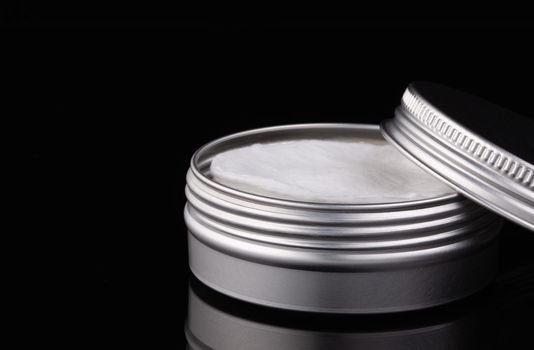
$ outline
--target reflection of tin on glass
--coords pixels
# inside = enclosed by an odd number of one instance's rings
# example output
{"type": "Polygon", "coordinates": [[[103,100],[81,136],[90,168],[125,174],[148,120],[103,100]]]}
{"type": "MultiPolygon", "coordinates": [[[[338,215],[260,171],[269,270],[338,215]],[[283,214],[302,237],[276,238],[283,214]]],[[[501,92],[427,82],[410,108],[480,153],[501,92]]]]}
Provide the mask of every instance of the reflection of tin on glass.
{"type": "MultiPolygon", "coordinates": [[[[280,308],[322,312],[357,313],[381,313],[425,308],[446,303],[471,294],[487,285],[494,277],[500,217],[480,206],[481,204],[528,227],[532,227],[532,166],[518,157],[508,156],[516,162],[499,169],[504,180],[485,169],[487,152],[496,151],[479,139],[477,145],[455,150],[446,138],[453,129],[434,125],[434,120],[427,117],[434,113],[440,126],[447,121],[445,114],[423,98],[426,84],[410,86],[394,121],[386,123],[382,131],[388,140],[406,155],[441,180],[479,204],[446,187],[428,194],[423,190],[403,198],[402,188],[395,188],[395,196],[381,201],[368,192],[361,202],[355,200],[360,191],[342,190],[330,197],[318,195],[314,184],[305,188],[291,188],[291,182],[278,182],[269,188],[269,179],[260,185],[254,183],[259,169],[249,169],[255,177],[232,173],[238,166],[214,175],[210,168],[215,157],[254,145],[294,144],[301,141],[350,143],[385,144],[377,126],[350,124],[316,124],[273,127],[244,132],[222,138],[204,146],[194,155],[187,177],[185,218],[188,229],[190,267],[194,274],[207,285],[225,294],[251,302],[280,308]],[[496,198],[505,198],[506,203],[495,204],[481,184],[492,178],[491,190],[496,198]],[[472,176],[478,172],[478,186],[471,186],[472,176]],[[422,106],[414,106],[410,96],[417,96],[422,106]],[[515,183],[507,183],[513,176],[515,183]],[[518,168],[511,172],[510,165],[518,168]]],[[[440,189],[431,185],[431,175],[415,171],[423,189],[440,189]]],[[[347,181],[340,181],[340,187],[358,179],[345,171],[347,181]]],[[[473,134],[457,125],[455,131],[468,137],[473,134]]],[[[261,167],[261,160],[251,158],[252,167],[261,167]]],[[[339,163],[324,162],[331,165],[333,172],[339,171],[339,163]]],[[[308,184],[318,179],[303,173],[308,184]]],[[[325,168],[316,175],[324,178],[325,168]]],[[[501,156],[506,157],[505,149],[499,149],[501,156]]],[[[291,159],[282,152],[279,157],[291,159]]],[[[270,174],[266,168],[260,175],[270,174]]]]}

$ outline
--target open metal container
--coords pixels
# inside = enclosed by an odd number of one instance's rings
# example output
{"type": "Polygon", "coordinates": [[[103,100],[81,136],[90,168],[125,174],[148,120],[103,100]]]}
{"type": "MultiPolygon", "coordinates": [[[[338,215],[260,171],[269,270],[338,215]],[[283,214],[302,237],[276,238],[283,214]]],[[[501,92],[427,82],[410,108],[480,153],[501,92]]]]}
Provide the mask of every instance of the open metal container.
{"type": "Polygon", "coordinates": [[[494,276],[497,233],[500,225],[500,218],[461,195],[453,193],[437,198],[394,203],[353,205],[298,202],[267,197],[239,191],[214,182],[209,175],[210,158],[222,151],[255,143],[306,138],[365,140],[369,142],[384,142],[377,125],[311,124],[275,127],[253,130],[225,137],[202,147],[194,156],[187,178],[185,218],[189,231],[190,270],[205,284],[223,293],[251,302],[289,309],[323,312],[358,313],[376,313],[418,309],[441,304],[469,295],[486,285],[494,276]]]}
{"type": "Polygon", "coordinates": [[[279,308],[305,311],[343,313],[383,313],[422,309],[450,302],[474,293],[490,283],[495,274],[498,235],[502,215],[530,229],[534,228],[534,168],[531,157],[532,138],[517,138],[534,130],[532,121],[504,111],[486,102],[438,85],[416,82],[408,88],[394,119],[384,122],[381,131],[378,126],[353,124],[317,124],[278,126],[248,131],[224,137],[205,145],[194,154],[187,176],[185,218],[188,229],[189,261],[192,272],[202,282],[220,292],[250,302],[279,308]],[[209,171],[211,159],[220,152],[252,144],[301,139],[364,140],[368,142],[384,142],[384,137],[412,160],[459,192],[429,199],[377,204],[336,204],[301,202],[268,197],[236,190],[213,181],[209,171]],[[521,132],[487,131],[487,117],[520,127],[521,132]],[[480,132],[474,128],[485,119],[480,132]],[[458,114],[467,127],[454,119],[458,114]]]}

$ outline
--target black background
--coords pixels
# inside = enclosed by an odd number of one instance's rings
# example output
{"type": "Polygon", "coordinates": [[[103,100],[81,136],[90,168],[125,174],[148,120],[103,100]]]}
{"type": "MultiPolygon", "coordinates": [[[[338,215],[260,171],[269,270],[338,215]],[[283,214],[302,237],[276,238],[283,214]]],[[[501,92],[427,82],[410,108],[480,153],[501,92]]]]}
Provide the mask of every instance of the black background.
{"type": "MultiPolygon", "coordinates": [[[[30,215],[25,219],[41,229],[25,236],[40,258],[26,278],[37,292],[37,305],[44,303],[53,316],[60,312],[68,327],[51,335],[74,335],[75,340],[102,346],[134,344],[182,347],[188,279],[186,229],[182,219],[185,177],[192,153],[204,143],[230,133],[263,126],[307,122],[377,123],[391,115],[409,81],[430,80],[472,92],[532,118],[533,69],[532,28],[528,21],[285,21],[248,23],[217,21],[136,21],[44,20],[31,17],[6,23],[14,33],[4,51],[10,59],[4,67],[17,78],[7,84],[6,106],[15,131],[21,131],[13,148],[25,150],[26,156],[20,178],[30,215]]],[[[500,265],[501,275],[532,269],[534,235],[512,223],[505,224],[500,265]]],[[[528,322],[506,323],[501,324],[500,345],[527,340],[528,322]]],[[[512,320],[533,310],[532,272],[522,286],[527,296],[506,309],[512,320]]]]}

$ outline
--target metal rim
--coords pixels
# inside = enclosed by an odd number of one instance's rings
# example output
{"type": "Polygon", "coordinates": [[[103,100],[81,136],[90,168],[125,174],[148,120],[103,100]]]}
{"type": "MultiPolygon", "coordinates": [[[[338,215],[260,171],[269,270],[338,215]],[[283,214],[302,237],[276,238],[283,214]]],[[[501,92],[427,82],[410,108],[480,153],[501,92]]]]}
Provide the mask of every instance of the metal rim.
{"type": "Polygon", "coordinates": [[[366,209],[370,210],[379,209],[390,209],[432,204],[438,202],[446,202],[451,200],[458,199],[461,195],[457,193],[452,193],[432,198],[394,202],[365,204],[348,204],[309,202],[283,199],[256,194],[235,189],[216,182],[210,178],[201,170],[203,163],[201,159],[207,151],[211,150],[224,143],[228,143],[244,137],[271,132],[277,132],[293,130],[314,129],[339,129],[379,131],[379,126],[370,124],[328,123],[313,123],[309,124],[293,124],[276,126],[254,129],[232,134],[210,142],[202,146],[193,154],[190,164],[190,168],[197,179],[206,185],[218,191],[257,202],[262,202],[268,204],[278,205],[297,208],[322,209],[366,209]]]}
{"type": "Polygon", "coordinates": [[[382,123],[381,130],[384,137],[408,157],[425,170],[467,197],[489,209],[529,229],[534,231],[534,166],[500,148],[463,127],[435,108],[412,88],[408,87],[403,96],[401,105],[396,110],[395,117],[382,123]]]}

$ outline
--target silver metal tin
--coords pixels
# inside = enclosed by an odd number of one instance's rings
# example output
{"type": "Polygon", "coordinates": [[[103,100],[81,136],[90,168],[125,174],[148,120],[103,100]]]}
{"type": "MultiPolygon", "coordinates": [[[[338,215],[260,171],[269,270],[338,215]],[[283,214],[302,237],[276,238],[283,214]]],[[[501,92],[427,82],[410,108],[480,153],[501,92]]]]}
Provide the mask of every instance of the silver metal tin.
{"type": "Polygon", "coordinates": [[[434,84],[419,82],[410,85],[403,95],[401,105],[396,109],[395,117],[382,123],[381,128],[386,139],[423,168],[469,198],[489,209],[529,229],[534,231],[534,166],[527,161],[531,156],[534,149],[530,149],[528,142],[532,143],[532,134],[527,134],[534,131],[534,123],[526,118],[500,108],[488,102],[451,89],[434,84]],[[461,118],[454,114],[464,114],[461,118]]]}
{"type": "Polygon", "coordinates": [[[287,309],[320,312],[349,313],[384,313],[425,308],[449,302],[473,293],[489,283],[494,275],[500,217],[455,193],[432,199],[392,203],[355,205],[299,202],[266,197],[239,191],[217,183],[210,179],[209,168],[212,157],[225,150],[259,142],[315,138],[332,139],[364,139],[370,142],[384,142],[377,126],[352,124],[309,124],[273,127],[248,131],[228,136],[207,144],[194,154],[187,177],[185,219],[188,228],[189,262],[192,272],[205,284],[225,294],[254,303],[287,309]]]}

